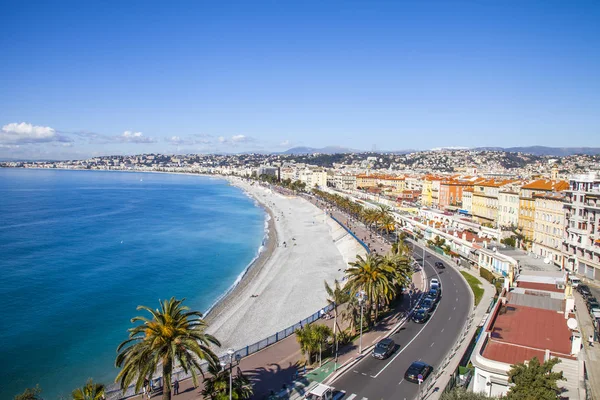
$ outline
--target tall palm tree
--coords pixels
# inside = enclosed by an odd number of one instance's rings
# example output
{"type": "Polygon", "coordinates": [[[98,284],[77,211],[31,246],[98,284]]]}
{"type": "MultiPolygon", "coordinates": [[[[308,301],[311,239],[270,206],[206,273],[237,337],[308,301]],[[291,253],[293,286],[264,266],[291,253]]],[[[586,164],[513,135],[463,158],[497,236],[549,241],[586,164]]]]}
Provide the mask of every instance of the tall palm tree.
{"type": "Polygon", "coordinates": [[[356,332],[356,327],[359,323],[360,319],[360,306],[358,302],[357,297],[354,296],[350,296],[345,309],[341,312],[341,316],[342,320],[350,322],[350,330],[353,336],[356,332]]]}
{"type": "Polygon", "coordinates": [[[100,400],[104,398],[105,392],[105,385],[98,383],[94,383],[92,379],[90,378],[83,387],[75,389],[72,393],[72,400],[100,400]]]}
{"type": "Polygon", "coordinates": [[[186,299],[178,300],[173,297],[160,303],[160,309],[153,310],[145,306],[138,306],[136,310],[144,310],[150,313],[151,319],[139,316],[134,317],[131,322],[141,322],[141,324],[129,329],[129,339],[120,344],[117,350],[116,366],[122,368],[115,381],[119,383],[124,392],[134,380],[136,393],[140,390],[146,378],[151,378],[159,366],[162,366],[163,390],[163,400],[171,400],[171,376],[175,361],[183,368],[186,373],[191,373],[194,385],[198,385],[197,371],[201,372],[200,365],[200,360],[208,360],[218,363],[218,358],[211,349],[210,345],[220,346],[219,340],[205,332],[207,325],[199,311],[189,311],[188,307],[181,304],[186,299]]]}
{"type": "Polygon", "coordinates": [[[332,332],[328,326],[319,324],[313,324],[313,333],[315,342],[318,346],[319,352],[319,366],[323,365],[322,364],[322,346],[327,343],[330,336],[331,338],[332,332]]]}
{"type": "Polygon", "coordinates": [[[395,294],[393,279],[394,271],[393,267],[382,262],[382,257],[380,256],[369,254],[364,259],[361,255],[357,256],[357,262],[349,263],[351,267],[347,269],[348,285],[357,294],[361,289],[366,295],[371,308],[374,304],[375,314],[375,321],[377,321],[380,301],[392,298],[395,294]]]}
{"type": "Polygon", "coordinates": [[[338,280],[334,280],[334,285],[332,289],[326,281],[324,283],[326,292],[328,297],[327,298],[328,303],[333,306],[334,314],[334,327],[333,331],[334,345],[334,356],[337,362],[337,353],[338,347],[337,332],[339,329],[338,322],[338,306],[343,303],[347,302],[349,296],[347,290],[346,291],[342,289],[338,280]]]}

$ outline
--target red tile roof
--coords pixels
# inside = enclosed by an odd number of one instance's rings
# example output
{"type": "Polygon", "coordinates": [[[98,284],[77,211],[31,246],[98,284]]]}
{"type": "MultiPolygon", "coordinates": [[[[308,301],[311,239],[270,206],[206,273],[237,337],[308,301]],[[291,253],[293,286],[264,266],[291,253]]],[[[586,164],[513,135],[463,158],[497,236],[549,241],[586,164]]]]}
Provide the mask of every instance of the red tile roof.
{"type": "Polygon", "coordinates": [[[516,346],[498,341],[494,340],[489,340],[482,355],[488,359],[511,364],[521,363],[534,357],[536,357],[543,362],[545,355],[545,351],[520,346],[516,346]]]}
{"type": "Polygon", "coordinates": [[[547,291],[559,293],[564,293],[564,289],[559,289],[555,286],[557,285],[541,283],[529,282],[518,281],[518,287],[521,288],[530,289],[534,290],[547,291]]]}
{"type": "Polygon", "coordinates": [[[544,350],[547,349],[554,353],[570,354],[571,348],[571,332],[567,325],[563,313],[554,311],[537,308],[507,304],[504,312],[499,312],[491,329],[491,338],[496,341],[511,344],[530,347],[534,349],[544,350]]]}

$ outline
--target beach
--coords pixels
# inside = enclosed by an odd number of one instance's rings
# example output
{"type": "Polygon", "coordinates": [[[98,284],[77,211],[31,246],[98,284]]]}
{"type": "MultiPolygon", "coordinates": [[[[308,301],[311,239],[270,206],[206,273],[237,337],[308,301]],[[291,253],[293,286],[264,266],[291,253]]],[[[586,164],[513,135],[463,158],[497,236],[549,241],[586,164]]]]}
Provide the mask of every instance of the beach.
{"type": "Polygon", "coordinates": [[[208,332],[216,336],[222,345],[216,354],[224,354],[227,348],[239,349],[263,339],[302,320],[327,305],[324,282],[333,283],[334,279],[342,279],[348,262],[354,261],[357,254],[364,254],[364,249],[334,221],[318,208],[299,196],[286,196],[255,183],[236,178],[230,178],[230,182],[244,191],[258,202],[271,215],[268,223],[269,235],[263,250],[248,270],[239,284],[214,306],[206,317],[209,324],[208,332]]]}

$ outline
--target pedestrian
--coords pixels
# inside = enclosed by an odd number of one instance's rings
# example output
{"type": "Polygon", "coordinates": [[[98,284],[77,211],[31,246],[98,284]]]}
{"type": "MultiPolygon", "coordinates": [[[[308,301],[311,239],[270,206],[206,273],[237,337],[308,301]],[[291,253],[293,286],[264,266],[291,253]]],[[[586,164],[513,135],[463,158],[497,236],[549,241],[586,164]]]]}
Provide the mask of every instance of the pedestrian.
{"type": "Polygon", "coordinates": [[[173,385],[174,389],[174,394],[177,395],[179,394],[179,383],[177,379],[176,378],[173,385]]]}
{"type": "Polygon", "coordinates": [[[594,338],[593,335],[589,335],[588,340],[590,348],[591,347],[593,347],[594,338]]]}
{"type": "Polygon", "coordinates": [[[142,399],[148,398],[149,400],[149,396],[147,396],[147,388],[145,384],[142,389],[142,399]]]}

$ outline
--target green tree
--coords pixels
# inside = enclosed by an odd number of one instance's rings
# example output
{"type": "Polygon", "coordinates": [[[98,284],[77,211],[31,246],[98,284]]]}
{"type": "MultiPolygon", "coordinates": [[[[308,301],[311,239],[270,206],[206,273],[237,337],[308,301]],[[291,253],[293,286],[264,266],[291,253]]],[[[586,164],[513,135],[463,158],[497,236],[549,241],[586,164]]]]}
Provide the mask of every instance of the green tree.
{"type": "Polygon", "coordinates": [[[377,255],[370,254],[363,258],[360,254],[355,262],[349,263],[350,267],[346,272],[349,287],[354,293],[365,292],[369,306],[367,309],[374,308],[375,314],[375,321],[377,321],[379,309],[379,303],[382,301],[387,302],[396,295],[393,278],[395,274],[394,268],[386,263],[382,262],[382,257],[377,255]]]}
{"type": "Polygon", "coordinates": [[[90,378],[83,387],[75,389],[72,393],[72,400],[100,400],[104,398],[105,392],[105,385],[98,383],[94,383],[92,379],[90,378]]]}
{"type": "Polygon", "coordinates": [[[509,374],[509,382],[513,384],[506,395],[509,400],[544,400],[557,399],[560,392],[557,382],[564,379],[562,372],[552,372],[552,368],[561,361],[557,358],[553,358],[541,363],[540,363],[536,356],[527,363],[523,363],[512,365],[509,374]]]}
{"type": "Polygon", "coordinates": [[[40,395],[42,391],[43,390],[37,385],[33,388],[29,388],[25,389],[23,393],[16,395],[15,394],[14,400],[41,400],[41,396],[40,395]]]}
{"type": "Polygon", "coordinates": [[[360,306],[356,296],[350,296],[345,309],[342,311],[341,316],[342,320],[350,323],[350,329],[351,335],[356,335],[356,328],[360,322],[360,306]]]}
{"type": "MultiPolygon", "coordinates": [[[[209,376],[204,381],[204,387],[202,391],[203,397],[213,400],[229,400],[229,369],[224,369],[219,363],[209,362],[208,370],[209,376]]],[[[244,376],[239,368],[237,368],[237,374],[232,377],[232,399],[239,400],[248,399],[252,396],[253,392],[252,386],[249,380],[244,376]]]]}
{"type": "Polygon", "coordinates": [[[337,358],[338,341],[337,334],[338,330],[340,329],[338,325],[338,309],[339,305],[347,302],[349,297],[348,292],[344,290],[340,285],[339,281],[334,280],[334,284],[332,288],[326,281],[324,282],[325,288],[327,295],[327,300],[329,304],[333,306],[334,316],[334,327],[333,331],[334,347],[334,356],[337,358]]]}
{"type": "MultiPolygon", "coordinates": [[[[483,393],[477,393],[469,391],[463,388],[455,388],[448,392],[444,392],[439,400],[483,400],[492,399],[483,393]]],[[[495,399],[499,399],[496,396],[495,399]]]]}
{"type": "Polygon", "coordinates": [[[162,368],[162,376],[164,384],[163,400],[171,400],[171,376],[175,361],[183,368],[186,373],[191,373],[194,385],[198,385],[197,371],[201,372],[200,365],[201,360],[208,360],[218,363],[218,358],[211,349],[210,344],[220,346],[219,341],[211,335],[204,333],[207,325],[199,311],[188,311],[189,307],[181,305],[185,299],[178,300],[173,297],[160,303],[162,308],[154,310],[145,306],[138,306],[136,310],[144,310],[150,313],[151,319],[139,316],[134,317],[131,322],[141,322],[141,324],[129,329],[129,339],[120,344],[117,350],[116,366],[122,368],[115,381],[119,383],[124,392],[131,383],[135,381],[135,391],[139,392],[144,382],[144,378],[151,378],[159,366],[162,368]]]}
{"type": "Polygon", "coordinates": [[[308,324],[303,327],[296,330],[296,339],[300,345],[302,354],[306,355],[308,364],[312,364],[313,360],[313,356],[319,352],[319,361],[322,349],[322,345],[325,344],[332,333],[330,328],[324,325],[316,324],[308,324]]]}

